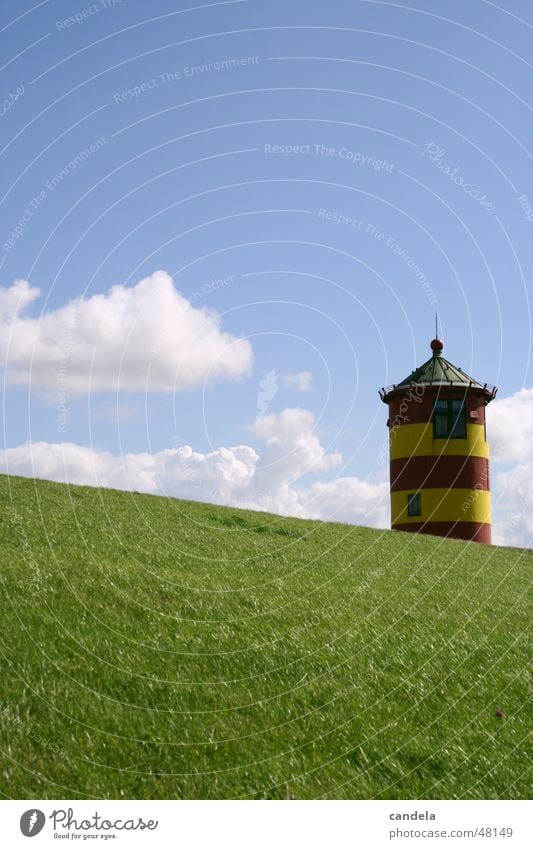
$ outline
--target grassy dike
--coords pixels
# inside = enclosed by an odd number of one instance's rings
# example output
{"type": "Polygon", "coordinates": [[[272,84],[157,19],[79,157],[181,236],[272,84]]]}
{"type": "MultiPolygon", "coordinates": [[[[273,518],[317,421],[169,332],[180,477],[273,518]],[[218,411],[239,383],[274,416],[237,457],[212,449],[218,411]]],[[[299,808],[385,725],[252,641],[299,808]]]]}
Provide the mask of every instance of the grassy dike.
{"type": "Polygon", "coordinates": [[[528,591],[533,551],[493,547],[336,524],[292,519],[171,499],[0,476],[1,614],[0,641],[0,703],[1,793],[10,798],[526,798],[529,794],[531,753],[527,748],[528,591]]]}

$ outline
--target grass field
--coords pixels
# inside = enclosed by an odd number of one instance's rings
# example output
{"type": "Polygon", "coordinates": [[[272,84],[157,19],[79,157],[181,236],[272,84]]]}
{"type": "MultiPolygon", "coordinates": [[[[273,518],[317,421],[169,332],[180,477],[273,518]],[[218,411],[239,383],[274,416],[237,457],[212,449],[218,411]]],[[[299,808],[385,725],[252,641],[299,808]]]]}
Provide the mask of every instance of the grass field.
{"type": "Polygon", "coordinates": [[[0,476],[0,537],[2,555],[0,725],[2,757],[0,790],[6,798],[523,798],[529,795],[531,753],[528,749],[528,584],[533,552],[301,520],[148,496],[0,476]]]}

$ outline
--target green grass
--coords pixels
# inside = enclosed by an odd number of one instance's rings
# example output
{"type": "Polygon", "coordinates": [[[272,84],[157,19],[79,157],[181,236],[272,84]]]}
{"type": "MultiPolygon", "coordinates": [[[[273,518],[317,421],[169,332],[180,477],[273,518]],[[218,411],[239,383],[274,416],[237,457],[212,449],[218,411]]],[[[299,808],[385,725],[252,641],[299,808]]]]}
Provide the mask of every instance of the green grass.
{"type": "Polygon", "coordinates": [[[533,552],[281,517],[182,501],[0,476],[0,540],[2,555],[0,718],[2,794],[14,798],[525,798],[529,791],[527,735],[528,582],[533,552]]]}

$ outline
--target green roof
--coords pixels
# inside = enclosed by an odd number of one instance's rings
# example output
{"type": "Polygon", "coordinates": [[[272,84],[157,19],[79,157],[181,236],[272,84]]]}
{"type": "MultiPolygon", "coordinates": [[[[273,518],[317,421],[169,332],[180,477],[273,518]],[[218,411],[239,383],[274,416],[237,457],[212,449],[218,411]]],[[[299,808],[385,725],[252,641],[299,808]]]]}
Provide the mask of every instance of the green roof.
{"type": "Polygon", "coordinates": [[[463,386],[481,390],[487,398],[487,404],[495,395],[497,390],[494,386],[480,383],[453,364],[442,355],[443,344],[442,340],[435,338],[431,343],[432,355],[429,359],[400,382],[380,390],[380,396],[385,403],[389,402],[391,393],[414,384],[420,385],[463,386]]]}
{"type": "Polygon", "coordinates": [[[403,380],[397,385],[411,384],[409,383],[426,384],[432,383],[459,384],[472,385],[483,389],[483,385],[478,382],[446,359],[439,351],[433,353],[432,357],[403,380]]]}

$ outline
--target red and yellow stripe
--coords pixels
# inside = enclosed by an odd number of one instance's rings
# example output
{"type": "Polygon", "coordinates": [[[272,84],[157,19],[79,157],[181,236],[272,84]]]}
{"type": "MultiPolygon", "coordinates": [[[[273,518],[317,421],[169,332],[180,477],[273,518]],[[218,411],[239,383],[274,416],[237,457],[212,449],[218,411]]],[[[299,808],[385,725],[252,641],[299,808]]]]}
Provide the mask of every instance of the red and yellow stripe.
{"type": "Polygon", "coordinates": [[[467,423],[466,438],[454,439],[433,439],[433,423],[429,422],[405,424],[390,430],[391,513],[393,529],[415,531],[475,540],[479,542],[491,542],[491,512],[489,466],[489,451],[483,424],[467,423]],[[418,493],[421,497],[421,516],[408,516],[408,496],[418,493]]]}

